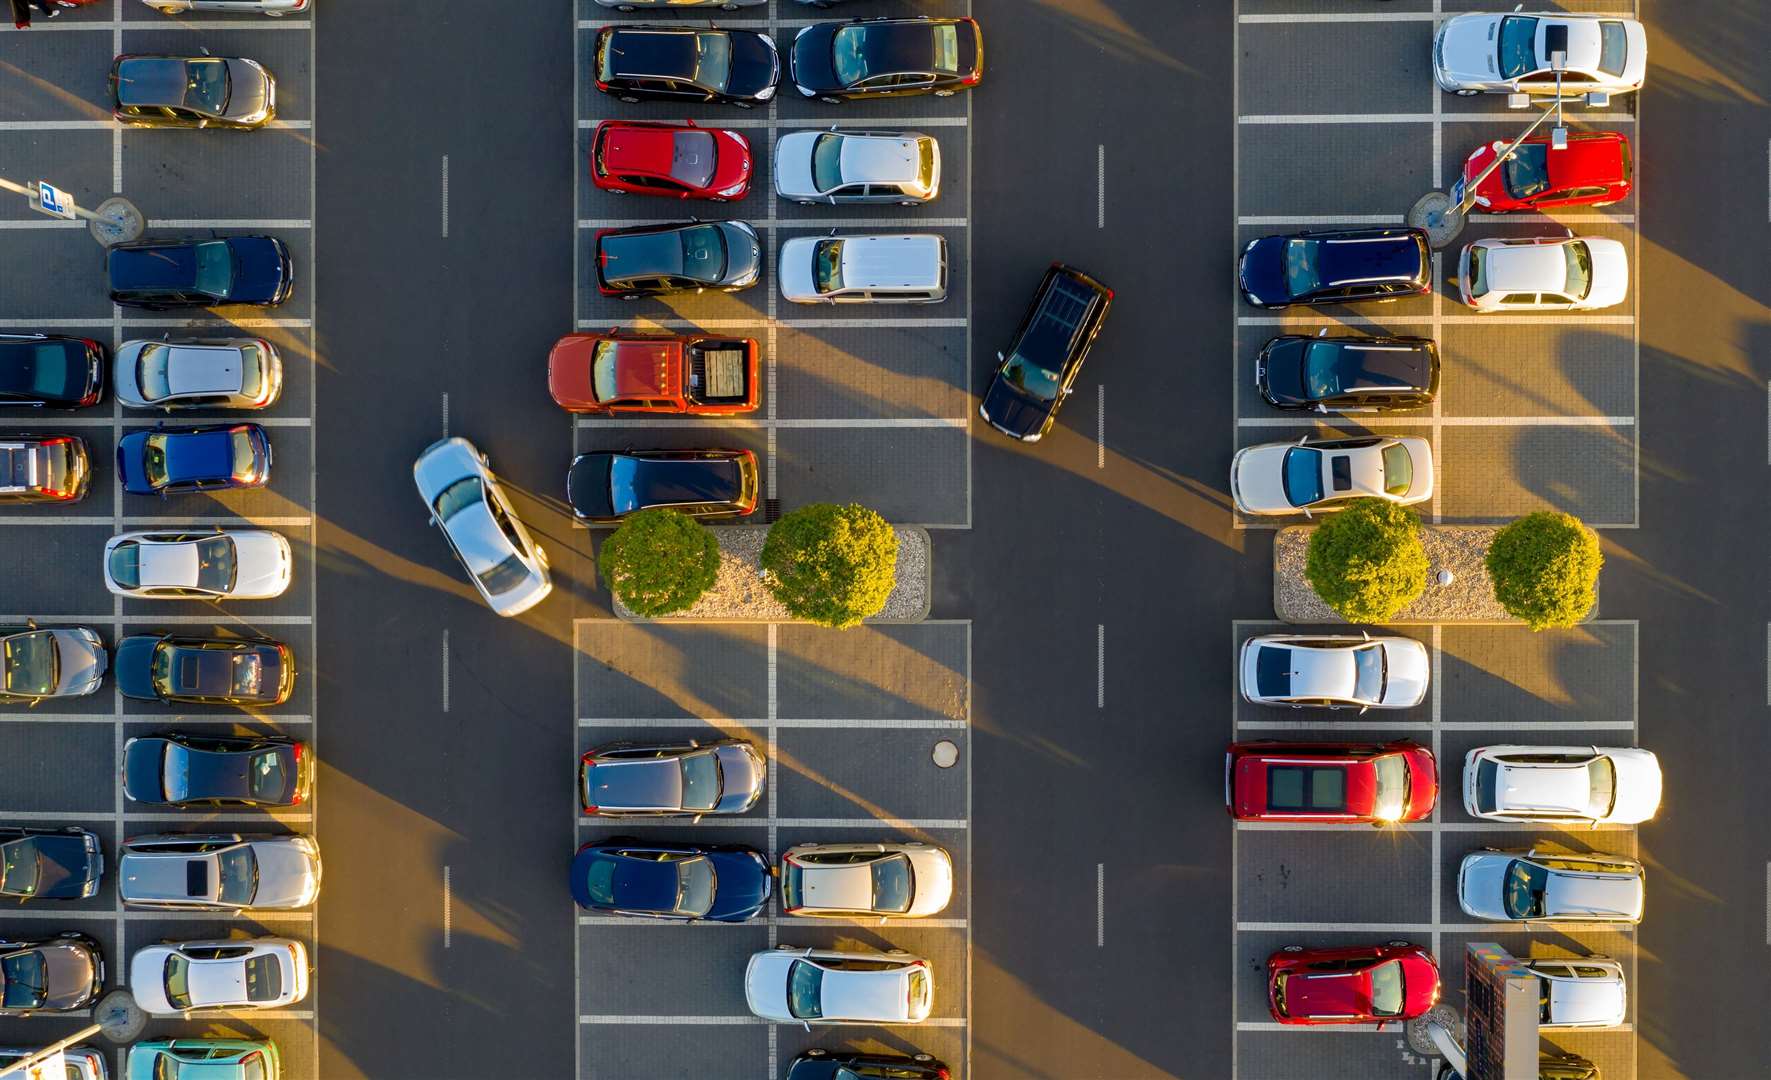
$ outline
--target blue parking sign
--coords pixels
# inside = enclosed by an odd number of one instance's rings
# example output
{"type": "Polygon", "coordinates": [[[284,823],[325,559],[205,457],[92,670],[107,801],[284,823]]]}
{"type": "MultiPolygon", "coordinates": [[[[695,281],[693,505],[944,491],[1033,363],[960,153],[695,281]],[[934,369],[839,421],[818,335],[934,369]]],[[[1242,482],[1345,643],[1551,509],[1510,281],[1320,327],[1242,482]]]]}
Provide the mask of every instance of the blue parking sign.
{"type": "Polygon", "coordinates": [[[70,194],[55,187],[46,181],[38,181],[38,197],[34,207],[39,211],[53,217],[71,220],[76,217],[74,198],[70,194]]]}

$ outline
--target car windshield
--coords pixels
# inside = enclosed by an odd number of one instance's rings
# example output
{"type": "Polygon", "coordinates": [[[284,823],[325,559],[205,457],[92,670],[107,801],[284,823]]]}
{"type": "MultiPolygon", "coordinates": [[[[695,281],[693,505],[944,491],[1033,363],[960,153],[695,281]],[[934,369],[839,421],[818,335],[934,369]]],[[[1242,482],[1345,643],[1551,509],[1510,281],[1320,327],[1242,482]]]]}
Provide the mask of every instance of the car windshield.
{"type": "Polygon", "coordinates": [[[229,99],[229,80],[226,62],[220,59],[208,58],[185,60],[186,86],[184,100],[185,104],[210,113],[217,114],[224,112],[229,99]]]}
{"type": "Polygon", "coordinates": [[[717,225],[705,225],[680,231],[684,272],[691,278],[705,282],[716,283],[722,279],[725,273],[727,258],[726,245],[722,231],[717,225]]]}
{"type": "Polygon", "coordinates": [[[909,860],[905,855],[900,854],[872,863],[873,906],[875,911],[901,913],[909,910],[912,892],[912,875],[909,860]]]}
{"type": "Polygon", "coordinates": [[[829,191],[842,185],[841,155],[844,139],[840,134],[821,134],[815,139],[812,155],[812,175],[814,188],[819,191],[829,191]]]}
{"type": "Polygon", "coordinates": [[[801,897],[803,889],[803,868],[795,862],[783,859],[781,873],[782,905],[790,909],[801,905],[801,897]]]}
{"type": "Polygon", "coordinates": [[[1029,360],[1018,351],[1006,363],[1002,372],[1004,380],[1032,397],[1045,401],[1054,400],[1062,388],[1061,375],[1029,360]]]}
{"type": "Polygon", "coordinates": [[[14,896],[25,896],[35,892],[39,876],[39,857],[36,843],[27,837],[0,845],[0,892],[14,896]]]}
{"type": "Polygon", "coordinates": [[[821,995],[821,985],[824,973],[822,968],[803,960],[792,963],[788,973],[787,1008],[791,1016],[802,1019],[822,1018],[821,995]]]}
{"type": "Polygon", "coordinates": [[[918,157],[917,186],[926,193],[932,188],[935,177],[937,145],[933,139],[924,138],[918,141],[918,157]]]}
{"type": "Polygon", "coordinates": [[[501,595],[519,586],[530,578],[529,570],[519,555],[513,553],[488,569],[479,572],[475,575],[490,595],[501,595]]]}
{"type": "Polygon", "coordinates": [[[716,152],[715,141],[712,134],[702,131],[682,131],[676,133],[673,139],[673,154],[670,174],[672,178],[685,185],[697,189],[705,187],[710,183],[714,175],[716,152]]]}
{"type": "Polygon", "coordinates": [[[1484,758],[1478,763],[1475,784],[1476,809],[1483,813],[1493,812],[1497,806],[1499,771],[1498,762],[1484,758]]]}
{"type": "Polygon", "coordinates": [[[190,796],[190,752],[180,745],[168,743],[165,747],[162,769],[162,784],[165,797],[172,802],[186,801],[190,796]]]}
{"type": "Polygon", "coordinates": [[[1324,495],[1321,472],[1321,452],[1308,447],[1293,447],[1286,452],[1283,465],[1283,480],[1287,501],[1294,506],[1308,506],[1321,500],[1324,495]]]}
{"type": "Polygon", "coordinates": [[[188,1009],[191,1004],[188,982],[190,963],[184,957],[175,953],[168,957],[164,974],[164,988],[168,1003],[179,1009],[188,1009]]]}
{"type": "Polygon", "coordinates": [[[723,91],[728,86],[731,70],[731,38],[723,32],[704,32],[695,34],[696,51],[693,81],[699,85],[710,89],[723,91]]]}
{"type": "Polygon", "coordinates": [[[1535,40],[1539,19],[1532,17],[1510,15],[1503,19],[1499,33],[1498,56],[1500,73],[1503,78],[1512,79],[1529,73],[1537,69],[1537,64],[1535,40]]]}
{"type": "Polygon", "coordinates": [[[813,273],[815,290],[821,294],[839,291],[844,287],[841,266],[843,241],[838,239],[820,240],[815,247],[813,273]]]}
{"type": "Polygon", "coordinates": [[[1548,162],[1549,147],[1542,143],[1521,144],[1508,159],[1503,168],[1505,183],[1509,193],[1515,198],[1528,198],[1549,189],[1548,162]]]}
{"type": "Polygon", "coordinates": [[[251,796],[259,800],[280,800],[288,786],[288,778],[282,754],[277,750],[267,750],[253,756],[248,767],[248,777],[251,796]]]}
{"type": "Polygon", "coordinates": [[[150,484],[157,487],[167,482],[166,455],[167,435],[157,433],[148,435],[143,444],[142,466],[144,475],[150,484]]]}
{"type": "Polygon", "coordinates": [[[1369,972],[1372,1013],[1377,1016],[1399,1016],[1403,1010],[1404,994],[1402,966],[1398,960],[1390,960],[1375,967],[1369,972]]]}
{"type": "Polygon", "coordinates": [[[1601,819],[1609,816],[1615,806],[1615,769],[1610,758],[1601,756],[1590,762],[1587,767],[1590,795],[1587,817],[1601,819]]]}
{"type": "Polygon", "coordinates": [[[156,645],[152,655],[150,671],[151,680],[162,693],[171,694],[174,690],[172,679],[172,666],[176,649],[163,642],[156,645]]]}
{"type": "Polygon", "coordinates": [[[1294,238],[1287,241],[1283,258],[1283,267],[1288,295],[1295,297],[1305,296],[1317,291],[1321,285],[1319,274],[1319,255],[1321,246],[1318,241],[1294,238]]]}
{"type": "Polygon", "coordinates": [[[263,394],[265,369],[268,365],[263,350],[256,344],[248,344],[240,347],[241,386],[240,393],[245,398],[256,400],[263,394]]]}
{"type": "Polygon", "coordinates": [[[1354,650],[1355,676],[1354,696],[1361,702],[1376,703],[1382,700],[1387,682],[1387,657],[1383,647],[1378,644],[1369,644],[1354,650]]]}
{"type": "Polygon", "coordinates": [[[142,349],[137,361],[137,383],[142,396],[149,401],[156,401],[170,396],[169,365],[171,350],[166,345],[150,344],[142,349]]]}
{"type": "Polygon", "coordinates": [[[1374,816],[1381,820],[1390,821],[1399,820],[1405,811],[1409,795],[1409,769],[1402,755],[1390,753],[1374,760],[1375,788],[1374,816]]]}
{"type": "Polygon", "coordinates": [[[678,879],[677,897],[674,910],[678,913],[699,917],[706,914],[712,908],[715,886],[715,875],[711,862],[703,856],[680,861],[677,865],[678,879]]]}
{"type": "Polygon", "coordinates": [[[273,954],[261,954],[247,959],[242,963],[246,1001],[259,1002],[273,1000],[282,993],[280,967],[277,956],[273,954]]]}
{"type": "Polygon", "coordinates": [[[1503,898],[1506,913],[1513,918],[1539,918],[1545,914],[1544,902],[1548,873],[1547,869],[1519,860],[1514,860],[1510,865],[1505,879],[1503,898]]]}
{"type": "Polygon", "coordinates": [[[1405,496],[1412,486],[1412,459],[1406,448],[1400,444],[1393,444],[1383,448],[1382,455],[1384,474],[1384,489],[1386,493],[1395,496],[1405,496]]]}
{"type": "Polygon", "coordinates": [[[865,53],[865,28],[860,26],[844,26],[834,34],[833,51],[833,69],[838,82],[844,86],[851,86],[868,77],[870,71],[865,53]]]}
{"type": "Polygon", "coordinates": [[[235,583],[236,560],[232,542],[224,536],[205,538],[197,543],[197,553],[199,558],[197,584],[207,591],[223,593],[232,591],[235,583]]]}
{"type": "Polygon", "coordinates": [[[265,1059],[261,1053],[253,1053],[240,1062],[239,1080],[266,1080],[265,1059]]]}
{"type": "Polygon", "coordinates": [[[33,950],[11,954],[0,961],[0,974],[4,979],[4,992],[0,999],[0,1006],[8,1008],[32,1008],[40,1006],[47,998],[45,981],[46,965],[41,955],[33,950]]]}
{"type": "Polygon", "coordinates": [[[51,633],[38,631],[10,637],[5,640],[3,672],[4,688],[8,693],[30,696],[41,696],[54,692],[58,679],[58,653],[51,633]]]}
{"type": "Polygon", "coordinates": [[[434,510],[439,521],[446,523],[462,511],[484,501],[482,482],[477,476],[470,476],[454,482],[447,487],[438,495],[434,504],[434,510]]]}
{"type": "Polygon", "coordinates": [[[596,343],[593,353],[592,366],[593,395],[598,402],[608,402],[617,398],[617,360],[618,348],[615,342],[604,340],[596,343]]]}
{"type": "Polygon", "coordinates": [[[232,475],[235,480],[244,482],[252,480],[257,474],[258,468],[256,448],[248,430],[241,428],[230,432],[230,442],[232,457],[232,475]]]}
{"type": "Polygon", "coordinates": [[[1566,260],[1567,276],[1566,293],[1578,299],[1584,299],[1591,290],[1592,259],[1587,244],[1577,241],[1563,245],[1566,260]]]}
{"type": "Polygon", "coordinates": [[[1331,341],[1317,341],[1309,344],[1304,351],[1303,364],[1303,381],[1307,397],[1315,399],[1329,398],[1341,394],[1346,385],[1343,361],[1345,350],[1343,343],[1331,341]]]}
{"type": "Polygon", "coordinates": [[[132,542],[118,544],[111,552],[108,561],[108,570],[113,581],[120,586],[128,588],[139,587],[139,545],[132,542]]]}
{"type": "Polygon", "coordinates": [[[1627,52],[1627,36],[1625,26],[1621,21],[1600,21],[1601,47],[1601,54],[1598,64],[1600,70],[1612,76],[1621,76],[1624,70],[1627,52]]]}
{"type": "Polygon", "coordinates": [[[162,1054],[155,1058],[151,1080],[180,1080],[180,1063],[175,1059],[167,1055],[162,1054]]]}
{"type": "Polygon", "coordinates": [[[682,776],[682,804],[684,809],[697,810],[711,810],[717,803],[720,793],[721,774],[714,752],[705,751],[688,755],[679,759],[682,776]]]}
{"type": "Polygon", "coordinates": [[[243,845],[223,850],[218,857],[219,881],[219,894],[222,901],[229,904],[249,905],[255,896],[259,874],[256,859],[250,847],[243,845]]]}
{"type": "Polygon", "coordinates": [[[1487,248],[1473,245],[1468,248],[1470,263],[1470,267],[1468,288],[1472,298],[1478,298],[1490,291],[1485,274],[1485,266],[1487,259],[1487,248]]]}
{"type": "Polygon", "coordinates": [[[217,297],[226,297],[231,291],[233,280],[233,260],[227,245],[224,241],[213,241],[197,244],[195,251],[197,264],[195,286],[198,291],[217,297]]]}

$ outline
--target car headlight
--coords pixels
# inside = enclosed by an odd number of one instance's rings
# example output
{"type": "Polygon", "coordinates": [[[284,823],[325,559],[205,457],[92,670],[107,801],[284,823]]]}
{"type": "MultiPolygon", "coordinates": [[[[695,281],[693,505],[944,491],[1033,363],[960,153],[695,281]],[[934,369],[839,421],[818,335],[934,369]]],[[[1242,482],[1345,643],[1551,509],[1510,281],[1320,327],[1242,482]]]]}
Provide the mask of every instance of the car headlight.
{"type": "Polygon", "coordinates": [[[778,86],[772,85],[757,92],[754,98],[759,101],[767,101],[773,98],[777,90],[778,86]]]}
{"type": "Polygon", "coordinates": [[[720,196],[729,198],[737,196],[745,190],[745,183],[740,183],[718,191],[715,193],[720,196]]]}
{"type": "Polygon", "coordinates": [[[1251,304],[1258,305],[1264,304],[1263,300],[1257,296],[1251,293],[1246,293],[1246,298],[1251,304]]]}
{"type": "Polygon", "coordinates": [[[89,852],[95,852],[99,851],[99,844],[96,835],[91,833],[86,833],[83,838],[85,850],[89,852]]]}
{"type": "Polygon", "coordinates": [[[1251,250],[1259,242],[1259,238],[1257,238],[1248,242],[1243,249],[1245,253],[1251,250]]]}

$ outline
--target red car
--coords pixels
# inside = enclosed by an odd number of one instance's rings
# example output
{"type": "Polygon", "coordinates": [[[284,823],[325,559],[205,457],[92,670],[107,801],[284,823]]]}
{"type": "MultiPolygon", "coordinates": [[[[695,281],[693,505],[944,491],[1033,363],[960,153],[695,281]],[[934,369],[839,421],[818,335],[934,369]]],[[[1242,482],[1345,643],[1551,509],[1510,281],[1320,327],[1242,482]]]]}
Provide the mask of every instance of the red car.
{"type": "Polygon", "coordinates": [[[1226,808],[1236,820],[1261,821],[1388,824],[1429,818],[1438,794],[1436,763],[1431,751],[1418,743],[1402,740],[1384,744],[1251,742],[1230,744],[1225,759],[1226,808]]]}
{"type": "Polygon", "coordinates": [[[1417,1018],[1432,1009],[1440,997],[1440,979],[1436,961],[1426,949],[1406,942],[1394,941],[1382,945],[1319,949],[1288,946],[1270,956],[1267,964],[1270,1014],[1281,1024],[1310,1025],[1377,1023],[1380,1029],[1387,1022],[1417,1018]]]}
{"type": "MultiPolygon", "coordinates": [[[[1476,208],[1486,212],[1506,212],[1581,205],[1606,206],[1624,199],[1631,191],[1632,162],[1630,144],[1625,135],[1614,132],[1570,132],[1566,148],[1552,151],[1549,136],[1534,136],[1524,141],[1511,159],[1489,175],[1476,190],[1476,208]]],[[[1477,148],[1466,160],[1463,175],[1452,195],[1455,201],[1509,142],[1497,141],[1477,148]]]]}
{"type": "Polygon", "coordinates": [[[611,332],[604,334],[573,334],[562,338],[552,347],[548,362],[549,391],[556,403],[568,411],[582,413],[645,413],[707,415],[734,415],[754,411],[759,404],[758,345],[755,339],[611,332]]]}
{"type": "Polygon", "coordinates": [[[597,188],[611,191],[687,199],[726,201],[742,199],[748,192],[753,170],[749,141],[737,131],[725,129],[702,129],[689,120],[679,123],[620,121],[609,120],[598,124],[593,140],[590,163],[591,179],[597,188]]]}

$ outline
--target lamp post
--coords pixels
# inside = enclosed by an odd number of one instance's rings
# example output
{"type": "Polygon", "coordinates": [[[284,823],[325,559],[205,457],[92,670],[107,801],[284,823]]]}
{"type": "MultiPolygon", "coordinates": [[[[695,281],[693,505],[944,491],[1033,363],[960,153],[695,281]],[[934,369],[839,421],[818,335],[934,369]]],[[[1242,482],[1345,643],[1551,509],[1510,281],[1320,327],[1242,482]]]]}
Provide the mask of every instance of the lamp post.
{"type": "Polygon", "coordinates": [[[49,216],[66,220],[82,219],[87,221],[90,234],[104,247],[137,239],[145,228],[145,218],[134,204],[119,195],[108,198],[94,211],[77,206],[71,195],[44,181],[28,187],[0,177],[0,188],[26,196],[34,210],[49,216]]]}

